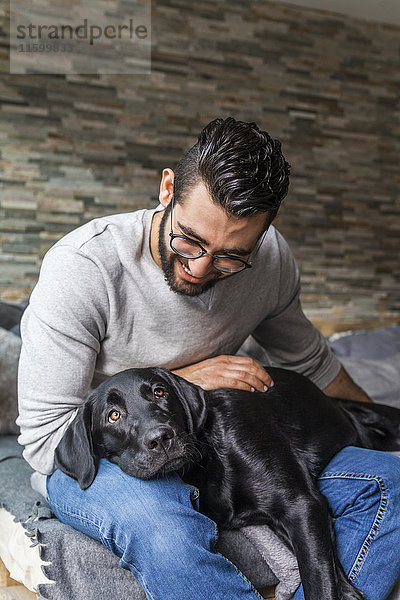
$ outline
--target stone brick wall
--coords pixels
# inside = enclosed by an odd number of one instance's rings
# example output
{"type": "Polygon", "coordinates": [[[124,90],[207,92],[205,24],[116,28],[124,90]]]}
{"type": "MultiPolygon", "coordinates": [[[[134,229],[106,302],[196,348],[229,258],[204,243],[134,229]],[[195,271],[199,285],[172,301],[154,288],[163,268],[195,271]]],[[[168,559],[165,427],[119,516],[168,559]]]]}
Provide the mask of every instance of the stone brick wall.
{"type": "Polygon", "coordinates": [[[152,29],[153,41],[151,75],[20,76],[8,74],[6,20],[2,18],[0,65],[0,240],[0,298],[14,303],[27,297],[35,283],[43,254],[60,236],[96,216],[156,206],[162,168],[173,167],[206,123],[217,116],[253,120],[280,140],[292,168],[292,185],[276,226],[286,235],[302,270],[304,310],[313,321],[336,328],[400,321],[400,165],[400,28],[347,18],[331,13],[266,1],[153,0],[152,29]]]}

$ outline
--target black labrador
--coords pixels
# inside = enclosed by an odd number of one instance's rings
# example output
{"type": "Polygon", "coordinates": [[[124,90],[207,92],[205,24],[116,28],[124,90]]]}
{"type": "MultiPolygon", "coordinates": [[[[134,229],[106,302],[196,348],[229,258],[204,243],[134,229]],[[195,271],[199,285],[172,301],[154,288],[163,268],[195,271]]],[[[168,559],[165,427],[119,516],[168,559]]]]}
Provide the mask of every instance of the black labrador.
{"type": "Polygon", "coordinates": [[[80,408],[56,450],[55,466],[78,481],[81,488],[86,489],[95,478],[97,459],[103,457],[116,464],[129,475],[144,479],[175,471],[188,483],[200,489],[200,510],[223,528],[236,529],[247,525],[268,524],[292,549],[297,558],[306,600],[358,600],[364,596],[347,579],[336,555],[332,522],[326,500],[317,487],[317,478],[336,453],[350,445],[381,450],[400,450],[400,410],[388,406],[328,398],[308,379],[294,372],[266,367],[276,384],[265,393],[223,388],[207,392],[162,368],[129,369],[115,375],[100,385],[80,408]]]}

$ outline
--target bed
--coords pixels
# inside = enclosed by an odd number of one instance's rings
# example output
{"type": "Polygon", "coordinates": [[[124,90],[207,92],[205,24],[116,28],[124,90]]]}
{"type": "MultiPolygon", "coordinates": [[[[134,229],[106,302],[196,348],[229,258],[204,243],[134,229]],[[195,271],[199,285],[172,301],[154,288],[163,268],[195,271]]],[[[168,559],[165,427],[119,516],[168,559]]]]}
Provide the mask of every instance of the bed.
{"type": "MultiPolygon", "coordinates": [[[[0,427],[0,473],[0,556],[3,566],[3,572],[0,565],[0,599],[20,600],[34,598],[53,600],[98,600],[102,598],[145,600],[145,594],[130,572],[119,567],[119,559],[98,542],[63,524],[55,518],[44,498],[31,489],[30,480],[32,470],[22,457],[22,447],[18,446],[16,432],[9,431],[15,415],[12,409],[16,400],[16,372],[20,341],[18,335],[18,322],[24,307],[14,314],[15,319],[2,320],[2,307],[0,302],[0,325],[8,324],[0,328],[0,406],[7,418],[0,427]]],[[[328,337],[328,343],[356,382],[364,388],[375,401],[400,407],[400,325],[371,330],[350,331],[328,337]]],[[[218,551],[229,557],[266,598],[275,593],[277,600],[287,600],[291,597],[298,572],[296,564],[287,556],[281,557],[271,556],[259,528],[246,528],[238,532],[221,531],[218,551]]],[[[390,596],[390,600],[400,600],[400,582],[390,596]]]]}

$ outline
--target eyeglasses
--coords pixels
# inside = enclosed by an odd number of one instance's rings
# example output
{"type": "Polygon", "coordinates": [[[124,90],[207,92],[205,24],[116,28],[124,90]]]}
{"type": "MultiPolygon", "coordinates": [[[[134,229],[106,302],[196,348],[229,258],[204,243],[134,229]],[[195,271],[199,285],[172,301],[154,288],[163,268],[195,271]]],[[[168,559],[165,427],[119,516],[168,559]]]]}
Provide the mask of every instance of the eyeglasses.
{"type": "MultiPolygon", "coordinates": [[[[250,263],[238,257],[231,256],[230,254],[210,254],[202,247],[200,243],[182,234],[173,234],[173,210],[174,196],[172,196],[171,203],[171,218],[170,245],[171,249],[177,254],[183,257],[191,260],[199,258],[206,254],[211,257],[214,268],[223,273],[233,274],[252,267],[250,263]]],[[[267,231],[266,229],[256,245],[257,251],[265,235],[267,231]]]]}

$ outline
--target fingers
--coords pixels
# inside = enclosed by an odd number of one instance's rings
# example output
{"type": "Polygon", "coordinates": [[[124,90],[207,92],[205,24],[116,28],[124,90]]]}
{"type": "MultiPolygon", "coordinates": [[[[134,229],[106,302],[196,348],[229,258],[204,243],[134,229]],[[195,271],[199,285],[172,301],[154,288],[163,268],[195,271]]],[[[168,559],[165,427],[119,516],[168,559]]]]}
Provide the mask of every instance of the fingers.
{"type": "Polygon", "coordinates": [[[254,388],[255,390],[263,392],[274,385],[274,383],[271,377],[259,363],[250,357],[246,357],[223,355],[225,356],[221,356],[227,364],[227,368],[229,369],[229,376],[234,377],[246,385],[246,388],[241,387],[238,389],[249,389],[254,388]]]}
{"type": "Polygon", "coordinates": [[[246,371],[238,369],[229,373],[229,379],[236,385],[228,386],[231,387],[238,387],[238,389],[247,389],[251,391],[256,391],[264,392],[268,390],[271,385],[269,385],[262,380],[256,376],[246,371]]]}
{"type": "Polygon", "coordinates": [[[205,390],[209,390],[221,388],[231,388],[249,391],[256,391],[264,392],[274,385],[272,378],[258,362],[251,358],[227,355],[221,355],[172,371],[172,372],[201,387],[205,390]]]}
{"type": "Polygon", "coordinates": [[[238,389],[248,391],[254,391],[254,388],[242,381],[238,378],[232,377],[216,377],[207,379],[207,381],[200,386],[206,391],[223,388],[238,389]]]}

